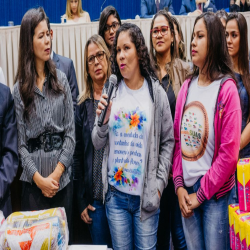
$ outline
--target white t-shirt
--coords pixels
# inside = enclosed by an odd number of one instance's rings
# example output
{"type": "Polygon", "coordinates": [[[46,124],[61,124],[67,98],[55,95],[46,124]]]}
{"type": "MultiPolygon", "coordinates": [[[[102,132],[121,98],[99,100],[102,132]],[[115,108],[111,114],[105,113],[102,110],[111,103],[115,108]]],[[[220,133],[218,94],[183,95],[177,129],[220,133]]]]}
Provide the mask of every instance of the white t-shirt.
{"type": "Polygon", "coordinates": [[[204,87],[198,86],[198,76],[190,82],[185,108],[183,114],[181,128],[181,139],[182,161],[184,182],[187,187],[193,186],[200,177],[206,174],[206,172],[211,168],[214,152],[214,120],[215,108],[220,84],[221,80],[215,81],[208,86],[204,87]]]}
{"type": "Polygon", "coordinates": [[[117,91],[113,93],[113,101],[109,123],[109,137],[110,149],[108,163],[108,176],[109,184],[122,192],[134,195],[141,195],[145,166],[147,144],[151,122],[151,110],[153,106],[153,103],[149,93],[147,81],[145,79],[141,88],[137,90],[133,90],[129,89],[123,80],[122,80],[117,91]]]}

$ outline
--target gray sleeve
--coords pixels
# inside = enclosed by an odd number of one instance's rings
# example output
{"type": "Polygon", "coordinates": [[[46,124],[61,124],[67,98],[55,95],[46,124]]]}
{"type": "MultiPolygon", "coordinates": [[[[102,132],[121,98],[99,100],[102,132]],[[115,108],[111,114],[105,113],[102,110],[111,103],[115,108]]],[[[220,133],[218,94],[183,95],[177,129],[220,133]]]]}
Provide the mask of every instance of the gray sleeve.
{"type": "Polygon", "coordinates": [[[163,88],[160,86],[158,90],[160,98],[159,99],[159,103],[161,106],[160,108],[161,124],[159,124],[160,128],[160,132],[159,130],[160,136],[159,152],[158,161],[158,167],[156,175],[157,181],[157,187],[161,194],[161,196],[163,191],[166,186],[167,186],[169,173],[172,166],[172,160],[174,148],[174,142],[175,144],[174,137],[173,124],[170,107],[167,95],[163,88]]]}
{"type": "Polygon", "coordinates": [[[75,148],[75,130],[74,115],[72,97],[71,92],[68,81],[65,74],[62,74],[62,80],[64,87],[65,94],[64,103],[65,110],[64,119],[64,125],[63,123],[64,129],[64,137],[63,144],[58,161],[62,163],[65,167],[67,169],[72,163],[74,150],[75,148]]]}
{"type": "Polygon", "coordinates": [[[22,101],[20,95],[18,87],[18,83],[16,83],[14,87],[13,95],[14,99],[15,108],[17,124],[18,136],[18,151],[19,153],[24,174],[26,175],[29,182],[32,183],[33,179],[33,176],[37,170],[35,163],[32,159],[29,152],[28,151],[27,145],[26,128],[26,124],[23,117],[24,110],[24,106],[22,101]]]}
{"type": "MultiPolygon", "coordinates": [[[[106,145],[108,136],[109,126],[108,122],[100,127],[98,125],[98,116],[96,115],[95,121],[92,133],[92,142],[96,150],[100,150],[101,149],[106,145]]],[[[104,86],[102,93],[106,93],[106,89],[104,86]]]]}

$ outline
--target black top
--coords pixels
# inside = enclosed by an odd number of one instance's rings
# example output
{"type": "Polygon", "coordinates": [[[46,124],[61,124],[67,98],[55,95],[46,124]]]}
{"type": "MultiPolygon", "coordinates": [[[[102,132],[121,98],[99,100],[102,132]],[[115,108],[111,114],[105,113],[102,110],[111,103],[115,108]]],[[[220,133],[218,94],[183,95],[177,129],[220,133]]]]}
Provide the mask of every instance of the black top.
{"type": "Polygon", "coordinates": [[[232,4],[230,7],[230,12],[245,12],[250,11],[250,8],[246,2],[245,3],[243,6],[242,2],[240,2],[240,6],[236,5],[237,4],[232,4]]]}
{"type": "Polygon", "coordinates": [[[167,94],[169,101],[171,113],[173,121],[174,121],[175,112],[176,100],[175,94],[173,90],[171,82],[169,82],[169,76],[168,74],[166,75],[162,78],[162,85],[167,94]]]}

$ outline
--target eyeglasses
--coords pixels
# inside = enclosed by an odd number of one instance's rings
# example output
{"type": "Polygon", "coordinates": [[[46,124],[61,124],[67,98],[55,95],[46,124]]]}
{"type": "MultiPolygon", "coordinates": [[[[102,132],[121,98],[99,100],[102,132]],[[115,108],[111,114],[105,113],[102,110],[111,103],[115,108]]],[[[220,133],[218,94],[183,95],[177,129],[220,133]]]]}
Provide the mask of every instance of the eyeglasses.
{"type": "Polygon", "coordinates": [[[159,35],[159,31],[163,37],[164,36],[168,34],[168,31],[169,27],[167,26],[161,26],[161,28],[157,29],[159,28],[155,28],[151,30],[152,37],[156,37],[159,35]]]}
{"type": "Polygon", "coordinates": [[[107,33],[110,32],[110,28],[111,30],[111,27],[114,32],[119,28],[120,24],[118,22],[114,22],[110,25],[106,25],[104,30],[106,34],[107,33]]]}
{"type": "Polygon", "coordinates": [[[95,63],[95,58],[97,58],[99,62],[102,60],[103,60],[105,52],[104,51],[100,51],[98,52],[97,52],[95,56],[93,55],[87,58],[87,61],[90,66],[92,64],[95,63]]]}

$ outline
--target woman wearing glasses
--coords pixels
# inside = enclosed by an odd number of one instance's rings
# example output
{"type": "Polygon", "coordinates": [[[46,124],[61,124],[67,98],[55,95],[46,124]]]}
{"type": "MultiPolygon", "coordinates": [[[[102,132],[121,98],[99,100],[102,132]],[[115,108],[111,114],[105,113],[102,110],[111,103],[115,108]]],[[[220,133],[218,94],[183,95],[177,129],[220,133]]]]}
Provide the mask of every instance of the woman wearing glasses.
{"type": "Polygon", "coordinates": [[[104,40],[111,54],[111,51],[112,47],[116,32],[120,26],[121,25],[121,21],[118,13],[116,9],[112,6],[107,6],[103,11],[101,14],[99,22],[99,29],[98,33],[104,40]]]}
{"type": "MultiPolygon", "coordinates": [[[[176,100],[181,86],[189,72],[189,64],[177,58],[177,51],[176,47],[178,46],[175,38],[174,25],[173,21],[166,11],[160,10],[154,17],[151,24],[150,49],[150,56],[155,65],[158,77],[167,94],[171,111],[173,121],[174,120],[176,100]]],[[[171,228],[172,237],[175,249],[186,249],[186,244],[181,219],[181,213],[178,204],[178,199],[174,192],[174,186],[172,178],[170,177],[168,187],[164,190],[161,201],[159,225],[158,230],[158,249],[169,249],[170,233],[170,226],[171,228]],[[170,216],[171,218],[171,224],[170,221],[170,216]]]]}
{"type": "Polygon", "coordinates": [[[89,227],[93,244],[98,245],[107,245],[111,248],[111,238],[105,211],[105,206],[102,201],[103,194],[102,179],[102,162],[104,149],[96,150],[94,149],[91,138],[91,134],[95,119],[97,106],[100,99],[103,87],[110,74],[109,55],[110,57],[109,51],[103,39],[98,35],[94,35],[86,42],[84,57],[84,70],[85,90],[81,93],[77,107],[75,116],[76,138],[76,147],[74,157],[74,177],[78,194],[78,203],[82,219],[89,227]]]}

